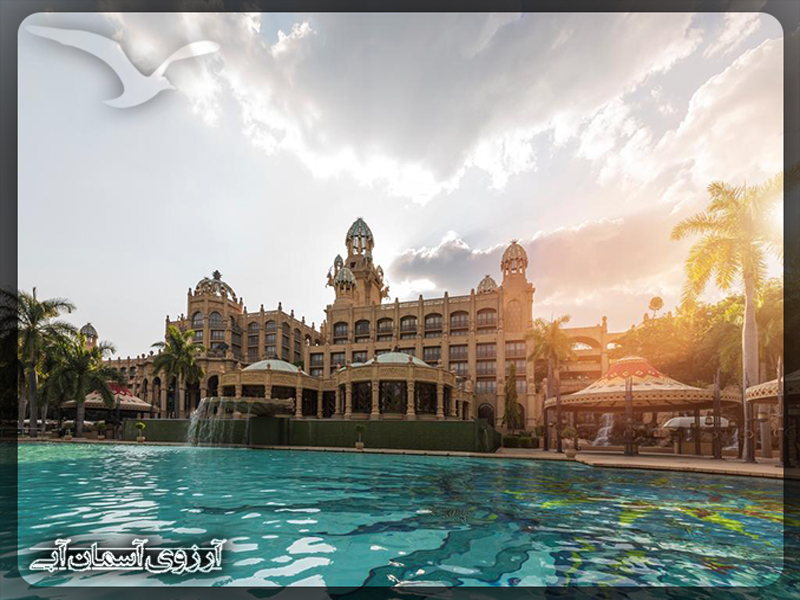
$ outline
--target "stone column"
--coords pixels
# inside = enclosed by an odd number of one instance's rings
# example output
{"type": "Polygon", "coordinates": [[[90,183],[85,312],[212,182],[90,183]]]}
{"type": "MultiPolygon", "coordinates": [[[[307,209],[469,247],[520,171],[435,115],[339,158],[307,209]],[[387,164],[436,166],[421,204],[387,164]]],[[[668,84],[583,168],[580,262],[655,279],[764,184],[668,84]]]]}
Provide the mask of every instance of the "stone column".
{"type": "Polygon", "coordinates": [[[242,384],[240,383],[236,383],[235,386],[235,398],[241,398],[242,396],[242,384]]]}
{"type": "Polygon", "coordinates": [[[335,406],[334,415],[339,416],[342,414],[341,403],[342,402],[340,386],[337,383],[335,390],[335,406]]]}
{"type": "Polygon", "coordinates": [[[352,383],[348,381],[345,385],[345,409],[344,416],[347,420],[351,417],[352,411],[352,383]]]}
{"type": "Polygon", "coordinates": [[[321,390],[317,390],[317,400],[316,404],[317,410],[317,418],[322,420],[323,416],[323,399],[324,395],[321,390]]]}
{"type": "Polygon", "coordinates": [[[160,406],[161,418],[168,418],[167,405],[167,386],[162,384],[159,388],[160,402],[160,406]]]}
{"type": "Polygon", "coordinates": [[[436,418],[440,420],[445,418],[444,411],[444,386],[440,381],[437,385],[437,401],[436,418]]]}
{"type": "Polygon", "coordinates": [[[760,422],[760,430],[761,454],[762,458],[772,458],[772,448],[771,417],[770,406],[762,404],[758,408],[758,419],[760,422]]]}
{"type": "Polygon", "coordinates": [[[415,399],[415,384],[413,380],[409,379],[407,381],[407,401],[406,420],[413,420],[416,418],[414,401],[415,399]]]}
{"type": "Polygon", "coordinates": [[[370,420],[376,420],[380,419],[379,394],[379,380],[371,380],[371,409],[370,420]]]}
{"type": "Polygon", "coordinates": [[[302,409],[303,395],[303,391],[302,387],[296,387],[295,400],[295,407],[294,416],[299,419],[303,417],[302,409]]]}
{"type": "Polygon", "coordinates": [[[450,404],[448,414],[448,416],[453,417],[458,416],[457,403],[456,396],[457,398],[457,390],[452,386],[450,396],[450,404]]]}

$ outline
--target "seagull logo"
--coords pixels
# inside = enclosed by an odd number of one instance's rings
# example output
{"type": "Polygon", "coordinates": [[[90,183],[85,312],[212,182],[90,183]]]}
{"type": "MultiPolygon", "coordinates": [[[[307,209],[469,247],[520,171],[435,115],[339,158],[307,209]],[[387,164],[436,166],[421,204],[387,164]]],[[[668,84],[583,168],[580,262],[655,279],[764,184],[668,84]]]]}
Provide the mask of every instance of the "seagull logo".
{"type": "Polygon", "coordinates": [[[107,105],[117,108],[131,108],[149,101],[162,91],[175,89],[163,74],[172,62],[213,53],[219,50],[219,44],[209,41],[201,41],[188,44],[171,55],[149,77],[142,74],[131,62],[117,42],[103,36],[80,30],[71,30],[37,26],[26,26],[28,32],[41,37],[51,39],[65,45],[77,48],[96,56],[110,66],[122,82],[124,90],[119,97],[104,101],[107,105]]]}

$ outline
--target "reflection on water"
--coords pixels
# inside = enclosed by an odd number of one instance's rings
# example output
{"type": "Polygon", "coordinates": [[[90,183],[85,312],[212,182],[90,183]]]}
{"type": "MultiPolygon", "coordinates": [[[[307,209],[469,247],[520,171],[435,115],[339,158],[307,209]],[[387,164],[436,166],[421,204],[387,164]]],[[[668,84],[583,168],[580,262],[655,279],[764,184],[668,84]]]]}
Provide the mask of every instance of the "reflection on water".
{"type": "Polygon", "coordinates": [[[767,585],[779,575],[783,559],[781,486],[778,481],[645,471],[597,469],[573,463],[214,448],[27,444],[19,447],[20,568],[28,581],[48,585],[199,585],[266,586],[311,585],[343,586],[374,585],[518,586],[543,585],[767,585]],[[222,571],[188,578],[142,573],[30,573],[26,567],[36,555],[31,547],[49,545],[58,537],[107,545],[145,536],[151,546],[185,546],[225,537],[222,571]]]}

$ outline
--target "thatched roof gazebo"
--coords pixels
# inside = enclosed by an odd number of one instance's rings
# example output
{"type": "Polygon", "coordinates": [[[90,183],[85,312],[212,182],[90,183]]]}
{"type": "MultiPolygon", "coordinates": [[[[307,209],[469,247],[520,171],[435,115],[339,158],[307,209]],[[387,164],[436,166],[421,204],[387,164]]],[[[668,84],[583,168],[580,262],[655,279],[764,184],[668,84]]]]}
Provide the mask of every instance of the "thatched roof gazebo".
{"type": "MultiPolygon", "coordinates": [[[[786,439],[784,425],[784,403],[786,396],[796,397],[800,392],[800,370],[797,370],[784,377],[775,379],[756,385],[748,387],[745,394],[747,402],[750,407],[757,405],[770,405],[777,406],[779,450],[779,465],[783,465],[787,458],[787,450],[790,450],[789,463],[795,466],[800,460],[800,449],[797,444],[796,430],[793,426],[789,428],[790,441],[786,439]]],[[[765,440],[771,424],[767,414],[763,420],[765,429],[760,433],[765,440]]],[[[771,443],[766,448],[765,456],[770,456],[771,443]]],[[[765,442],[762,440],[762,451],[765,447],[765,442]]]]}
{"type": "MultiPolygon", "coordinates": [[[[606,374],[584,389],[569,395],[548,398],[544,404],[545,422],[548,423],[548,413],[555,410],[557,414],[556,436],[560,450],[560,412],[626,413],[630,430],[633,413],[694,411],[695,422],[699,422],[699,411],[713,409],[717,419],[723,406],[740,406],[742,402],[741,393],[734,390],[720,390],[716,388],[699,388],[681,383],[663,374],[642,357],[628,356],[615,362],[606,374]]],[[[626,455],[634,452],[633,444],[631,440],[626,445],[626,455]]]]}
{"type": "MultiPolygon", "coordinates": [[[[111,382],[109,385],[114,395],[114,401],[113,405],[109,407],[103,400],[101,395],[97,392],[92,392],[86,395],[84,405],[87,410],[116,410],[119,405],[120,412],[131,413],[143,413],[148,412],[152,409],[150,404],[134,395],[128,388],[111,382]]],[[[68,409],[76,409],[76,401],[72,400],[63,404],[61,408],[68,409]]]]}

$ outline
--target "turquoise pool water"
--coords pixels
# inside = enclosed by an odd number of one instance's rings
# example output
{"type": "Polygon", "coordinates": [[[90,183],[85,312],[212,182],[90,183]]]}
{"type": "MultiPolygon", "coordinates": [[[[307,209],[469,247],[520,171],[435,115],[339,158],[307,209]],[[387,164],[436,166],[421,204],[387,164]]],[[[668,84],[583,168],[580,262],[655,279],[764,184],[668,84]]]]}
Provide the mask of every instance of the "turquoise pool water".
{"type": "Polygon", "coordinates": [[[362,586],[426,585],[473,586],[610,585],[619,586],[680,585],[768,585],[780,575],[782,562],[782,487],[778,481],[632,470],[597,469],[574,463],[218,448],[100,445],[24,444],[19,447],[19,568],[27,580],[42,585],[176,585],[284,586],[291,585],[362,586]],[[49,574],[27,569],[32,560],[43,555],[30,548],[51,545],[57,537],[104,545],[118,545],[135,537],[147,538],[151,546],[189,546],[226,538],[222,571],[190,576],[99,572],[49,574]]]}

